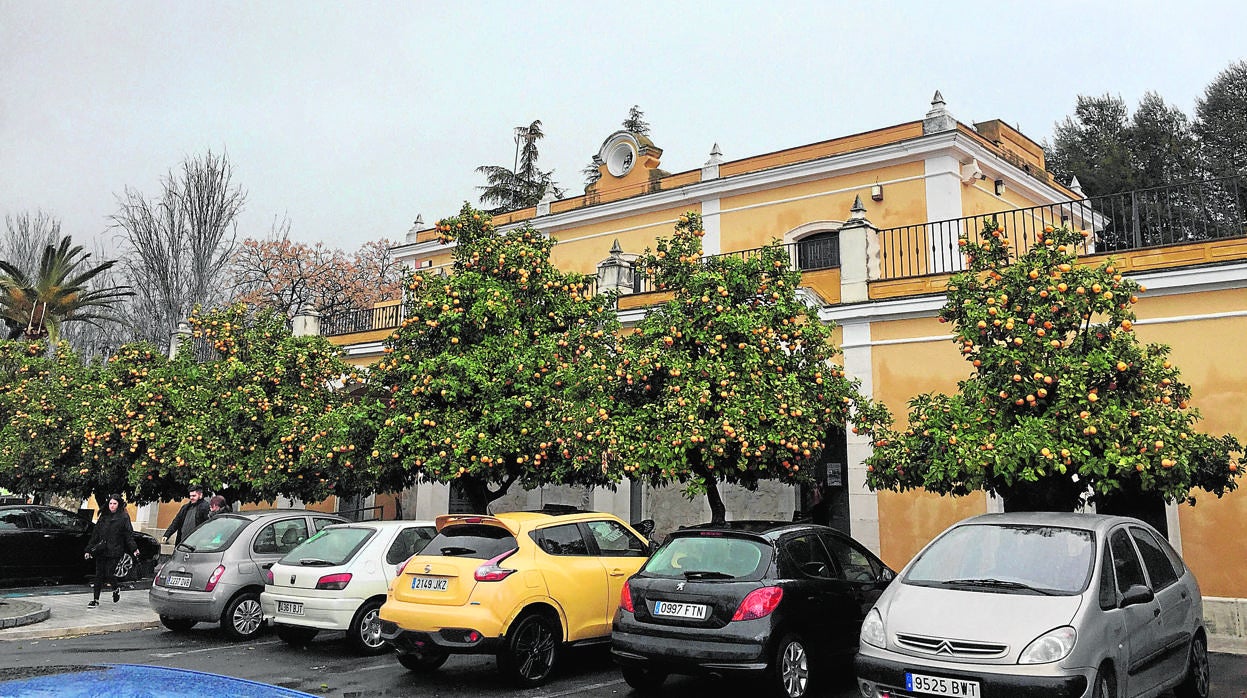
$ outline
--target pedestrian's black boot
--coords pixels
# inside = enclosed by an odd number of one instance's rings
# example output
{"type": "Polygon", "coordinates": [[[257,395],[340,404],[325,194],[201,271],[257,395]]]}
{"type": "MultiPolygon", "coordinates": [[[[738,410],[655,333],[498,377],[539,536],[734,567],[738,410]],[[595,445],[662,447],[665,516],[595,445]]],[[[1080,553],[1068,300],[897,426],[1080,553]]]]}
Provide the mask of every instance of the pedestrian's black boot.
{"type": "Polygon", "coordinates": [[[120,596],[120,592],[119,588],[114,588],[112,592],[112,601],[115,603],[119,602],[120,596]]]}
{"type": "Polygon", "coordinates": [[[98,607],[100,602],[96,599],[94,599],[88,603],[88,609],[94,609],[98,607]]]}

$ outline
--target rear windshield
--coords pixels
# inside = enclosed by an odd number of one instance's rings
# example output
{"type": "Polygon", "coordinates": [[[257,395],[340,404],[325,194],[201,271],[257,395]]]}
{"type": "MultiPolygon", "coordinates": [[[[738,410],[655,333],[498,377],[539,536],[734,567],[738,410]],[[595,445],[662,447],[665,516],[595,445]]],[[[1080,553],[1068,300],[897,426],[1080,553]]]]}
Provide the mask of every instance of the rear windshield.
{"type": "Polygon", "coordinates": [[[308,566],[335,566],[343,564],[354,557],[357,553],[375,533],[375,529],[363,527],[346,527],[344,528],[327,528],[297,546],[280,560],[281,564],[308,566]]]}
{"type": "Polygon", "coordinates": [[[240,517],[224,516],[216,516],[198,527],[178,545],[179,550],[188,548],[193,552],[218,552],[229,547],[238,533],[250,523],[250,519],[240,517]]]}
{"type": "Polygon", "coordinates": [[[1000,593],[1045,594],[1072,595],[1085,591],[1091,575],[1095,554],[1094,534],[1087,530],[1048,526],[973,524],[954,528],[938,539],[915,561],[902,582],[907,584],[953,588],[1000,593]]]}
{"type": "Polygon", "coordinates": [[[727,579],[760,579],[771,561],[773,548],[764,542],[754,539],[717,535],[695,534],[670,538],[648,561],[643,568],[644,573],[655,576],[678,578],[727,579]]]}
{"type": "Polygon", "coordinates": [[[458,524],[444,527],[428,544],[420,554],[427,556],[445,556],[466,557],[487,560],[518,547],[516,539],[506,529],[496,526],[472,524],[458,524]]]}

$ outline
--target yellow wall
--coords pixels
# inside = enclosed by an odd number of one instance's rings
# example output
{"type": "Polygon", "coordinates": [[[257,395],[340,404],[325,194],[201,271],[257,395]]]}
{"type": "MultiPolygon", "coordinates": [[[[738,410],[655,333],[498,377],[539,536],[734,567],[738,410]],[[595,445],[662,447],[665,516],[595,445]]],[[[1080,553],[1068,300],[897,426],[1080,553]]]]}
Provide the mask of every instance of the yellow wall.
{"type": "Polygon", "coordinates": [[[595,274],[597,264],[609,257],[609,250],[617,238],[624,253],[638,254],[653,246],[657,237],[671,238],[678,217],[688,211],[699,211],[699,206],[695,202],[663,210],[635,215],[558,232],[553,235],[558,241],[551,254],[552,263],[564,271],[595,274]]]}

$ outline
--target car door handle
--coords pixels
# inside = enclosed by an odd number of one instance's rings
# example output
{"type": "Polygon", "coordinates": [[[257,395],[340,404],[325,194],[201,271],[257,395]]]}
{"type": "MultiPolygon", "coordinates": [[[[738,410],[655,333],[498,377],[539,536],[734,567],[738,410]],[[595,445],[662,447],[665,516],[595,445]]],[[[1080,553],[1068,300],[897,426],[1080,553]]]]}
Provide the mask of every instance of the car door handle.
{"type": "Polygon", "coordinates": [[[627,573],[625,570],[618,568],[613,568],[608,570],[608,574],[612,576],[623,576],[627,573]]]}

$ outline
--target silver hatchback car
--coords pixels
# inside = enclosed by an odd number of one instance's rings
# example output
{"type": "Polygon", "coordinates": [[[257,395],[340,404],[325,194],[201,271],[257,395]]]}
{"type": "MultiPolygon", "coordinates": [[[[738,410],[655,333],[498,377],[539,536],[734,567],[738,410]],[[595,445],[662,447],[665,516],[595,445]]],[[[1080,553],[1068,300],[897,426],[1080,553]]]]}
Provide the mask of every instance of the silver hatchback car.
{"type": "Polygon", "coordinates": [[[171,558],[157,570],[149,594],[150,603],[165,627],[175,631],[187,630],[199,622],[219,622],[223,631],[233,639],[248,639],[257,635],[264,627],[260,595],[264,588],[266,570],[284,555],[326,526],[347,521],[339,515],[301,510],[257,510],[219,515],[199,526],[177,546],[171,558]]]}
{"type": "Polygon", "coordinates": [[[951,526],[919,553],[881,596],[863,622],[856,665],[859,691],[864,698],[900,698],[934,696],[973,698],[1007,695],[1041,695],[1047,697],[1129,698],[1158,695],[1172,688],[1180,698],[1206,698],[1209,688],[1209,664],[1200,590],[1194,576],[1164,537],[1146,523],[1130,518],[1075,513],[1014,513],[981,515],[951,526]]]}

